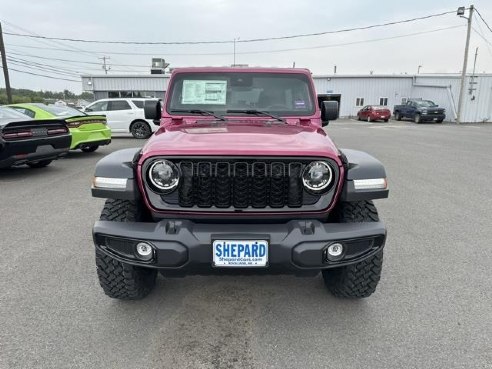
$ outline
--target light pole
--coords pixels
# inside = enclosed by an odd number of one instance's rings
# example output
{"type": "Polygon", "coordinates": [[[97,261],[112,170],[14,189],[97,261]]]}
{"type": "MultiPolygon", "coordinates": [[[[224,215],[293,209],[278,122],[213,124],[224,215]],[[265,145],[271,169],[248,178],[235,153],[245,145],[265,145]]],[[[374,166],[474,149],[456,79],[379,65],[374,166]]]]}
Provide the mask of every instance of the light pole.
{"type": "Polygon", "coordinates": [[[417,74],[420,74],[420,70],[422,67],[422,65],[419,65],[418,67],[417,74]]]}
{"type": "Polygon", "coordinates": [[[468,17],[464,17],[465,11],[465,7],[459,7],[457,11],[457,15],[463,18],[467,19],[467,32],[465,48],[463,64],[461,76],[460,88],[458,105],[456,122],[459,124],[463,121],[461,115],[462,115],[464,92],[464,88],[466,76],[467,65],[468,59],[469,45],[471,29],[474,8],[471,4],[469,8],[469,13],[468,17]]]}

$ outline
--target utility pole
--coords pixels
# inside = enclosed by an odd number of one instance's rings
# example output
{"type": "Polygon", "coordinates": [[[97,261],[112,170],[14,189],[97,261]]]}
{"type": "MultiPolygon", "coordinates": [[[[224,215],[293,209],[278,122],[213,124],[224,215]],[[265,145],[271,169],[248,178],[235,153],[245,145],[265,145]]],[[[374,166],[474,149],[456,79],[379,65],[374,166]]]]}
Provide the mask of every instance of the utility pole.
{"type": "Polygon", "coordinates": [[[5,47],[3,39],[3,34],[1,22],[0,23],[0,51],[2,59],[2,66],[4,75],[6,90],[7,97],[7,101],[10,105],[12,102],[12,96],[10,82],[6,56],[5,47]]]}
{"type": "Polygon", "coordinates": [[[236,41],[240,39],[238,38],[234,38],[233,41],[233,66],[237,65],[236,64],[236,41]]]}
{"type": "Polygon", "coordinates": [[[462,116],[464,93],[465,83],[467,67],[468,59],[469,45],[471,30],[474,6],[470,4],[468,19],[461,14],[461,10],[459,8],[457,14],[461,17],[467,19],[467,32],[465,48],[464,58],[462,70],[460,88],[458,106],[457,117],[456,121],[458,125],[462,123],[462,116]]]}
{"type": "Polygon", "coordinates": [[[103,64],[102,68],[105,72],[105,74],[108,74],[108,72],[111,68],[108,64],[107,66],[106,60],[108,60],[111,58],[108,56],[104,56],[99,58],[99,59],[103,60],[103,64]]]}

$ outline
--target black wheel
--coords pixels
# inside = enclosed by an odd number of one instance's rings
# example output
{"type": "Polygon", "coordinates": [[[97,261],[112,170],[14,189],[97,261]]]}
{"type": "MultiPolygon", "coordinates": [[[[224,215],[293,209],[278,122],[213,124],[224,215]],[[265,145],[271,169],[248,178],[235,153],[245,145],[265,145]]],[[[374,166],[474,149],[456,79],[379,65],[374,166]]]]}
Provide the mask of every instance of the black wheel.
{"type": "Polygon", "coordinates": [[[402,119],[401,114],[398,112],[397,112],[393,115],[395,115],[395,119],[398,121],[401,121],[402,119]]]}
{"type": "MultiPolygon", "coordinates": [[[[381,276],[383,257],[383,251],[381,250],[372,256],[358,263],[343,267],[325,270],[322,271],[324,282],[329,291],[336,297],[361,298],[369,297],[375,291],[381,276]]],[[[343,223],[366,222],[373,222],[379,220],[377,210],[372,201],[362,201],[358,202],[342,202],[338,210],[338,220],[343,223]]]]}
{"type": "Polygon", "coordinates": [[[436,120],[436,123],[442,123],[443,121],[443,119],[438,119],[440,120],[436,120]]]}
{"type": "Polygon", "coordinates": [[[130,127],[130,131],[134,138],[141,139],[145,139],[149,138],[152,134],[152,131],[150,126],[147,122],[143,121],[136,121],[132,123],[130,127]]]}
{"type": "Polygon", "coordinates": [[[32,168],[42,168],[47,166],[53,161],[51,160],[40,160],[42,161],[34,162],[28,162],[27,165],[32,168]]]}
{"type": "Polygon", "coordinates": [[[414,118],[414,122],[417,124],[420,124],[421,122],[421,115],[419,114],[415,114],[414,118]]]}
{"type": "MultiPolygon", "coordinates": [[[[127,300],[135,300],[140,299],[146,296],[151,292],[155,285],[157,272],[154,269],[138,267],[123,263],[111,257],[96,249],[96,263],[99,282],[106,295],[112,298],[127,300]]],[[[100,220],[114,221],[119,222],[131,222],[138,221],[143,219],[143,214],[136,203],[131,201],[126,200],[108,199],[105,204],[100,217],[100,220]]]]}
{"type": "Polygon", "coordinates": [[[388,119],[384,119],[384,122],[388,122],[390,120],[388,119]]]}
{"type": "Polygon", "coordinates": [[[98,149],[99,145],[86,145],[88,146],[83,146],[82,145],[81,150],[84,152],[88,153],[96,151],[98,149]]]}

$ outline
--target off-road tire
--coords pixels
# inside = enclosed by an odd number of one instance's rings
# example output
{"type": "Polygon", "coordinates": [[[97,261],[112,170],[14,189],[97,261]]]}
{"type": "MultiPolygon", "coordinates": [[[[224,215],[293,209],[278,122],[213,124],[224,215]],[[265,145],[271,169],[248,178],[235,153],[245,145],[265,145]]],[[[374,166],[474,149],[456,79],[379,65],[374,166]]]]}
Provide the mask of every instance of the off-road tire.
{"type": "Polygon", "coordinates": [[[393,115],[395,115],[395,118],[397,121],[401,121],[402,119],[400,112],[397,112],[393,115]]]}
{"type": "MultiPolygon", "coordinates": [[[[356,298],[363,298],[368,297],[375,291],[381,276],[383,257],[383,251],[381,250],[372,256],[358,263],[343,267],[332,269],[323,270],[322,273],[325,285],[332,294],[337,297],[356,298]]],[[[358,202],[342,202],[338,209],[338,221],[342,223],[367,222],[374,222],[379,220],[377,210],[372,201],[362,201],[358,202]]]]}
{"type": "Polygon", "coordinates": [[[134,138],[141,139],[145,139],[149,138],[152,134],[152,130],[150,126],[146,121],[140,120],[135,120],[130,126],[130,132],[134,138]]]}
{"type": "Polygon", "coordinates": [[[81,151],[86,152],[84,153],[89,153],[94,152],[98,149],[99,145],[86,145],[81,147],[81,151]]]}
{"type": "MultiPolygon", "coordinates": [[[[96,248],[96,263],[99,282],[106,295],[112,298],[127,300],[136,300],[144,298],[151,292],[155,285],[157,272],[153,269],[137,267],[129,264],[123,263],[105,254],[96,248]]],[[[141,220],[142,217],[141,212],[136,203],[128,200],[108,199],[105,204],[99,220],[122,222],[132,222],[141,220]]]]}
{"type": "Polygon", "coordinates": [[[28,162],[27,165],[32,168],[42,168],[47,166],[53,161],[51,160],[40,160],[42,161],[34,162],[28,162]]]}

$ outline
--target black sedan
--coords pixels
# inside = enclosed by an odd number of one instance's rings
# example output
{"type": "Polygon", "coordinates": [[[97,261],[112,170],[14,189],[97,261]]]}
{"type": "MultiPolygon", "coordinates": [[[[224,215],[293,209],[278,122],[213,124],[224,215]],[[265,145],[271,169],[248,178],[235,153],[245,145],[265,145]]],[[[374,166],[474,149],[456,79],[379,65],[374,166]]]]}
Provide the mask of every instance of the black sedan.
{"type": "Polygon", "coordinates": [[[55,119],[51,120],[34,120],[29,117],[10,108],[4,107],[0,107],[0,168],[4,168],[24,164],[34,168],[45,167],[58,158],[67,154],[69,150],[71,141],[71,136],[67,127],[64,121],[55,119]]]}

